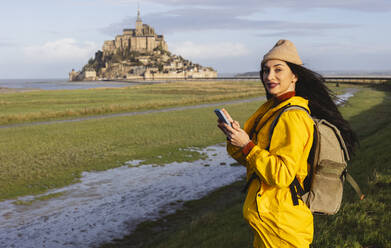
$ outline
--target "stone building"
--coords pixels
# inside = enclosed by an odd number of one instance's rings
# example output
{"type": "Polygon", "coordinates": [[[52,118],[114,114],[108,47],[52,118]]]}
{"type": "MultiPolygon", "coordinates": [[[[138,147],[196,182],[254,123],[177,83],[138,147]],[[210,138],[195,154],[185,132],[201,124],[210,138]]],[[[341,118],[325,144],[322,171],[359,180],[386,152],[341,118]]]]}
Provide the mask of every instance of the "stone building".
{"type": "Polygon", "coordinates": [[[138,9],[135,29],[124,29],[122,35],[116,35],[115,40],[105,41],[101,51],[97,51],[94,58],[91,58],[81,71],[76,71],[72,70],[69,74],[69,81],[96,80],[153,80],[203,78],[217,78],[217,73],[212,67],[205,67],[185,59],[180,56],[172,54],[168,51],[167,43],[165,41],[163,35],[157,35],[152,27],[142,23],[140,16],[140,12],[138,9]]]}
{"type": "Polygon", "coordinates": [[[146,24],[143,24],[140,16],[140,12],[138,9],[136,24],[136,29],[124,29],[122,35],[117,35],[114,40],[105,41],[102,48],[104,55],[115,54],[121,51],[127,50],[137,52],[152,52],[155,48],[159,47],[163,50],[167,50],[167,45],[164,39],[163,35],[157,35],[152,27],[146,24]]]}
{"type": "Polygon", "coordinates": [[[81,80],[94,81],[99,80],[99,78],[97,76],[96,71],[92,70],[82,71],[84,72],[78,72],[73,69],[72,70],[69,74],[69,81],[83,81],[81,80]]]}

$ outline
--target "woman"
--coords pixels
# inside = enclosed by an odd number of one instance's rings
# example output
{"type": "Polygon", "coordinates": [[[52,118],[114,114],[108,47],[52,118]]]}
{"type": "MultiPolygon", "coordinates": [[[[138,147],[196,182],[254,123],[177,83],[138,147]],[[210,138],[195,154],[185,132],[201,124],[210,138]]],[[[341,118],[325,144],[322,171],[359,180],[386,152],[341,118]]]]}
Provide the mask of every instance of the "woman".
{"type": "Polygon", "coordinates": [[[264,57],[261,63],[260,76],[266,91],[268,100],[249,118],[242,129],[237,121],[232,120],[227,111],[223,110],[232,124],[232,128],[220,121],[218,125],[227,136],[227,150],[229,154],[247,168],[248,191],[243,208],[244,217],[254,231],[254,247],[258,248],[263,247],[308,247],[313,238],[313,216],[307,206],[300,200],[298,205],[293,204],[291,192],[289,186],[296,177],[303,188],[303,182],[308,172],[308,158],[313,140],[313,121],[304,110],[292,109],[282,114],[275,128],[271,139],[269,132],[271,124],[281,109],[288,104],[301,106],[307,110],[313,117],[325,119],[339,128],[351,155],[357,139],[349,125],[340,114],[322,77],[318,74],[303,67],[302,62],[293,43],[287,40],[280,40],[264,57]]]}

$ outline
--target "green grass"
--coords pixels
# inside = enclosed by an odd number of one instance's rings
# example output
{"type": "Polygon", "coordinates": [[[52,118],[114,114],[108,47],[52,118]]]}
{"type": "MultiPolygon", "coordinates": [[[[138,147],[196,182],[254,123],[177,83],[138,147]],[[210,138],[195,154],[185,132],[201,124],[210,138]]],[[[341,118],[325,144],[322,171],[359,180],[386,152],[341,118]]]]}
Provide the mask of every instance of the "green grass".
{"type": "Polygon", "coordinates": [[[103,88],[83,90],[54,90],[50,91],[44,90],[0,94],[0,124],[27,122],[42,120],[68,118],[73,117],[130,111],[136,111],[148,109],[155,109],[173,106],[211,102],[215,102],[230,99],[245,98],[264,94],[264,90],[260,82],[255,81],[239,81],[235,82],[231,81],[207,82],[186,82],[166,83],[150,85],[142,85],[120,88],[103,88]]]}
{"type": "Polygon", "coordinates": [[[385,247],[391,247],[391,203],[391,167],[390,163],[391,159],[391,92],[389,88],[385,91],[364,91],[359,93],[358,96],[352,99],[348,107],[342,111],[349,119],[360,138],[361,145],[352,161],[349,165],[350,172],[359,183],[366,195],[366,199],[362,201],[358,201],[354,192],[347,183],[345,189],[345,194],[344,203],[340,211],[337,215],[330,217],[317,216],[315,219],[316,227],[315,225],[316,237],[314,243],[314,247],[385,247]]]}
{"type": "MultiPolygon", "coordinates": [[[[149,109],[157,109],[174,106],[191,105],[210,102],[217,102],[225,100],[246,98],[264,95],[264,91],[260,81],[209,81],[199,82],[195,81],[155,84],[153,85],[142,85],[119,88],[102,88],[83,90],[41,90],[21,92],[5,93],[0,93],[0,125],[18,123],[48,120],[73,118],[83,116],[146,110],[149,109]]],[[[331,84],[329,85],[338,93],[350,85],[342,85],[338,88],[331,84]]]]}
{"type": "MultiPolygon", "coordinates": [[[[341,109],[359,135],[361,145],[357,150],[357,154],[349,165],[349,171],[359,183],[366,197],[363,201],[359,201],[355,193],[346,182],[344,200],[341,210],[334,216],[314,216],[315,234],[312,247],[340,247],[391,248],[391,205],[391,167],[389,163],[391,159],[391,89],[372,89],[368,88],[362,90],[341,109]]],[[[106,248],[111,247],[175,248],[184,247],[222,248],[229,247],[251,247],[252,235],[247,225],[243,220],[241,213],[242,202],[244,198],[239,192],[244,182],[239,182],[213,192],[205,198],[187,203],[181,211],[158,220],[141,224],[133,234],[124,238],[102,246],[106,248]]]]}
{"type": "MultiPolygon", "coordinates": [[[[163,164],[175,161],[190,161],[200,158],[202,154],[184,149],[190,147],[204,147],[225,141],[224,137],[216,126],[216,117],[213,111],[214,107],[207,108],[149,114],[126,117],[118,117],[100,120],[94,120],[72,123],[64,123],[23,127],[0,129],[0,199],[9,199],[17,196],[40,193],[50,189],[60,187],[76,181],[83,171],[104,170],[123,165],[127,160],[140,159],[148,163],[163,164]]],[[[260,102],[248,103],[224,106],[239,120],[243,120],[248,116],[241,110],[255,111],[260,102]]]]}
{"type": "MultiPolygon", "coordinates": [[[[19,196],[42,193],[50,189],[61,187],[77,181],[83,171],[105,170],[123,165],[128,160],[141,159],[148,163],[162,164],[175,161],[192,161],[200,158],[204,155],[185,149],[189,147],[204,147],[225,141],[224,137],[216,127],[216,117],[213,112],[214,107],[126,117],[118,117],[100,120],[0,129],[0,200],[11,199],[19,196]]],[[[50,91],[24,92],[16,94],[0,94],[1,114],[9,110],[9,115],[16,114],[27,115],[32,112],[55,113],[71,107],[67,103],[73,102],[72,97],[80,101],[85,100],[85,108],[94,109],[96,103],[100,106],[110,106],[110,100],[134,107],[131,103],[144,104],[142,108],[158,108],[166,106],[200,103],[244,97],[240,86],[227,83],[213,83],[198,85],[176,84],[141,87],[134,92],[130,89],[116,89],[73,91],[50,91]],[[143,94],[144,90],[144,98],[134,100],[131,95],[143,94]],[[122,99],[121,90],[127,91],[122,99]]],[[[157,241],[149,238],[150,229],[164,226],[160,223],[146,223],[144,231],[138,232],[142,241],[148,240],[150,247],[198,247],[200,241],[204,247],[219,247],[220,243],[227,247],[246,247],[250,242],[251,235],[241,217],[241,195],[236,193],[240,187],[240,183],[221,190],[227,192],[222,199],[218,191],[205,201],[193,201],[185,204],[182,217],[175,216],[171,219],[176,225],[157,241]],[[200,212],[192,212],[196,206],[200,212]],[[210,224],[211,228],[201,229],[210,224]],[[169,239],[172,245],[166,246],[169,239]],[[199,235],[200,239],[193,235],[199,235]]],[[[381,106],[385,93],[369,90],[360,92],[357,98],[358,102],[346,107],[350,111],[344,114],[352,119],[357,118],[364,111],[368,111],[381,106]],[[369,94],[369,101],[362,102],[366,95],[369,94]]],[[[259,106],[261,102],[251,102],[224,106],[234,117],[243,123],[259,106]]],[[[388,180],[388,174],[378,168],[372,185],[381,185],[388,180]]],[[[254,96],[259,94],[259,83],[248,83],[243,85],[243,92],[253,89],[254,96]]],[[[44,114],[34,119],[16,119],[12,121],[18,122],[40,120],[50,117],[44,114]]],[[[353,123],[357,129],[362,125],[366,130],[367,126],[358,120],[353,123]]],[[[383,120],[379,115],[370,116],[376,121],[373,126],[383,120]]],[[[333,89],[340,93],[349,85],[333,89]]],[[[376,128],[364,132],[372,136],[376,128]]],[[[367,121],[367,117],[363,116],[361,121],[367,121]]],[[[23,205],[29,202],[15,202],[23,205]]],[[[376,172],[370,171],[371,176],[376,172]]]]}
{"type": "MultiPolygon", "coordinates": [[[[196,146],[203,147],[224,141],[222,135],[216,127],[216,117],[213,112],[214,107],[199,109],[149,114],[126,117],[118,117],[99,120],[20,127],[0,129],[0,200],[20,196],[45,192],[46,190],[64,186],[77,181],[83,171],[104,170],[120,166],[130,159],[142,159],[149,163],[162,164],[174,161],[191,161],[203,156],[194,151],[181,151],[180,149],[196,146]]],[[[225,106],[237,119],[243,122],[259,106],[260,102],[249,103],[225,106]]],[[[58,93],[58,102],[68,98],[68,90],[64,96],[58,91],[41,91],[45,100],[58,93]]],[[[159,87],[164,88],[185,90],[183,83],[159,87]]],[[[212,82],[205,87],[214,92],[216,85],[212,82]]],[[[22,92],[20,96],[21,97],[26,93],[22,92]]],[[[235,89],[239,86],[231,86],[235,89]]],[[[75,95],[80,91],[76,90],[75,95]]]]}

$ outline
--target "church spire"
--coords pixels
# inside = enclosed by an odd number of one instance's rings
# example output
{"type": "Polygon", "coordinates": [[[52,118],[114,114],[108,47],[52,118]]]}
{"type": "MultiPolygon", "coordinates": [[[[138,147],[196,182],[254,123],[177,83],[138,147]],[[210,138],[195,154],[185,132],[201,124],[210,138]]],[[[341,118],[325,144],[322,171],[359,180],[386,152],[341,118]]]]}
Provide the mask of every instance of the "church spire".
{"type": "Polygon", "coordinates": [[[142,21],[140,17],[140,8],[138,3],[137,19],[136,22],[136,36],[141,36],[143,33],[143,26],[142,21]]]}
{"type": "Polygon", "coordinates": [[[138,2],[138,6],[137,17],[137,21],[140,21],[141,23],[140,12],[140,7],[138,2]]]}

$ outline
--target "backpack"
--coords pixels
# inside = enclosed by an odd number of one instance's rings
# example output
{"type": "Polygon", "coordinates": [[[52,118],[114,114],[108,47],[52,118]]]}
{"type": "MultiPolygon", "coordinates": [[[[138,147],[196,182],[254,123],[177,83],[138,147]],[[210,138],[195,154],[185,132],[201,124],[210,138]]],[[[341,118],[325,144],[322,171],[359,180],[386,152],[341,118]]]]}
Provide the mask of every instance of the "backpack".
{"type": "Polygon", "coordinates": [[[272,123],[270,131],[270,141],[275,127],[280,117],[283,113],[292,109],[300,109],[305,111],[314,122],[314,140],[308,160],[310,166],[310,170],[304,181],[304,190],[301,186],[296,176],[290,186],[293,204],[298,205],[299,196],[314,214],[323,214],[332,215],[338,212],[341,206],[343,191],[343,186],[345,179],[349,182],[362,201],[364,197],[358,185],[351,175],[347,173],[347,163],[350,159],[349,154],[343,139],[337,127],[323,119],[317,119],[312,117],[304,107],[289,104],[282,109],[272,123]]]}
{"type": "MultiPolygon", "coordinates": [[[[345,143],[337,127],[323,119],[317,119],[312,117],[304,107],[289,104],[283,107],[271,124],[269,135],[271,141],[274,129],[281,115],[285,112],[294,109],[304,110],[314,122],[314,139],[308,159],[310,170],[304,181],[304,189],[300,184],[296,176],[293,181],[289,186],[293,204],[298,206],[300,197],[313,214],[321,214],[332,215],[338,212],[341,206],[343,191],[343,186],[345,179],[349,182],[362,201],[364,197],[358,185],[351,175],[347,173],[347,163],[350,159],[345,143]]],[[[253,179],[257,178],[257,175],[254,173],[247,183],[243,191],[245,192],[253,179]]],[[[270,148],[270,143],[266,150],[270,148]]]]}

